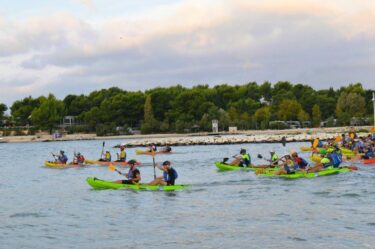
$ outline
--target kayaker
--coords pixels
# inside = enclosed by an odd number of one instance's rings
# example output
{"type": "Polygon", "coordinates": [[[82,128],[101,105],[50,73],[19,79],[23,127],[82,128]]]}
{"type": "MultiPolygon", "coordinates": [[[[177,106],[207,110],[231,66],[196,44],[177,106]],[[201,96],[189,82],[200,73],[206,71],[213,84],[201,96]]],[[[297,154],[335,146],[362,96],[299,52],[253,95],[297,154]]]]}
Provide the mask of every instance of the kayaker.
{"type": "Polygon", "coordinates": [[[152,143],[151,143],[149,147],[149,152],[154,152],[152,151],[156,152],[157,151],[157,147],[156,144],[152,143]]]}
{"type": "Polygon", "coordinates": [[[106,151],[102,156],[102,158],[97,161],[103,161],[110,162],[111,160],[111,155],[109,151],[106,151]]]}
{"type": "Polygon", "coordinates": [[[278,170],[273,172],[273,174],[277,175],[284,174],[293,174],[299,169],[299,165],[294,162],[291,157],[292,156],[287,155],[283,157],[285,158],[285,160],[282,168],[278,170]]]}
{"type": "Polygon", "coordinates": [[[57,163],[66,164],[68,160],[68,159],[64,152],[64,151],[61,150],[59,155],[58,156],[57,161],[59,162],[57,163]]]}
{"type": "Polygon", "coordinates": [[[123,180],[118,180],[113,182],[113,183],[126,184],[135,184],[139,183],[141,179],[141,175],[139,170],[136,167],[136,161],[134,160],[129,160],[128,163],[130,168],[128,172],[124,174],[118,171],[118,172],[120,175],[124,175],[127,179],[123,180]]]}
{"type": "Polygon", "coordinates": [[[82,164],[85,163],[85,157],[79,152],[78,151],[76,158],[77,158],[77,162],[78,164],[82,164]]]}
{"type": "Polygon", "coordinates": [[[171,152],[172,150],[172,149],[168,144],[166,147],[162,148],[162,150],[160,151],[167,152],[171,152]]]}
{"type": "Polygon", "coordinates": [[[159,169],[163,171],[163,176],[159,177],[156,178],[156,179],[149,183],[149,185],[175,185],[175,181],[178,177],[177,171],[173,168],[171,167],[171,163],[170,161],[164,161],[161,168],[158,164],[157,166],[159,169]]]}
{"type": "Polygon", "coordinates": [[[365,154],[362,157],[362,159],[369,159],[374,157],[374,150],[373,146],[369,143],[366,143],[365,146],[364,150],[365,154]]]}
{"type": "Polygon", "coordinates": [[[299,157],[297,152],[293,152],[291,155],[292,159],[293,160],[295,164],[297,164],[299,169],[305,170],[306,168],[309,164],[306,160],[301,157],[299,157]]]}
{"type": "Polygon", "coordinates": [[[251,166],[251,158],[249,154],[247,153],[245,149],[241,149],[240,151],[240,155],[236,156],[234,160],[229,164],[232,165],[236,165],[242,167],[247,167],[251,166]]]}
{"type": "Polygon", "coordinates": [[[270,161],[271,165],[276,165],[278,163],[279,159],[278,155],[276,154],[274,150],[272,151],[270,151],[271,159],[270,161]]]}
{"type": "Polygon", "coordinates": [[[115,161],[117,162],[125,162],[126,160],[126,156],[125,147],[126,146],[122,145],[120,147],[120,154],[117,154],[118,160],[115,161]]]}
{"type": "Polygon", "coordinates": [[[327,150],[325,149],[321,149],[319,152],[322,157],[321,162],[314,165],[314,166],[310,168],[308,166],[306,169],[307,172],[318,172],[330,166],[332,166],[332,164],[329,158],[327,158],[327,150]]]}
{"type": "Polygon", "coordinates": [[[338,168],[340,165],[342,161],[342,157],[341,153],[339,154],[337,153],[335,149],[331,148],[330,148],[326,150],[328,151],[326,152],[328,152],[326,157],[330,160],[330,164],[335,168],[338,168]]]}

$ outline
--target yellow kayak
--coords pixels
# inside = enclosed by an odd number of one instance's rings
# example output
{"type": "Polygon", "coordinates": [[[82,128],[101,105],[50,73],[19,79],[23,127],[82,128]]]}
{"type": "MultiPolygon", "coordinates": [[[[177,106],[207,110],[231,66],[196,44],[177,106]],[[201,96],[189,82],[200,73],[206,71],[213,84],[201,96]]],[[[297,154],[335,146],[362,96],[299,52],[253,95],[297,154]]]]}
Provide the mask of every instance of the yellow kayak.
{"type": "Polygon", "coordinates": [[[75,167],[80,167],[87,166],[90,165],[86,163],[84,164],[72,164],[74,163],[63,164],[51,161],[45,161],[44,164],[46,167],[56,168],[60,168],[75,167]]]}

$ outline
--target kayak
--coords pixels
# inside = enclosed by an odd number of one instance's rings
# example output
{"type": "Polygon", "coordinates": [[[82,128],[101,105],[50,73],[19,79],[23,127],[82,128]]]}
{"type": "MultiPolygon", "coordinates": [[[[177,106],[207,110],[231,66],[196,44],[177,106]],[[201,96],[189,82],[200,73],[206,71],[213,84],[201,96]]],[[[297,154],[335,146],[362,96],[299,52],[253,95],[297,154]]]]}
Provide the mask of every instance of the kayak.
{"type": "Polygon", "coordinates": [[[126,189],[141,190],[158,191],[156,190],[164,191],[168,191],[181,190],[188,189],[192,187],[191,185],[176,185],[166,186],[158,185],[136,184],[120,184],[91,177],[88,177],[86,180],[89,185],[94,189],[98,190],[109,189],[126,189]]]}
{"type": "MultiPolygon", "coordinates": [[[[107,165],[107,166],[111,164],[119,166],[127,166],[128,164],[128,162],[120,162],[112,161],[110,162],[106,161],[90,160],[85,160],[86,163],[93,164],[103,165],[107,165]]],[[[140,165],[141,164],[140,162],[136,162],[136,165],[140,165]]]]}
{"type": "MultiPolygon", "coordinates": [[[[149,151],[135,150],[135,153],[138,155],[152,155],[153,153],[149,151]]],[[[158,151],[154,152],[154,154],[172,154],[172,152],[162,151],[158,151]]]]}
{"type": "Polygon", "coordinates": [[[82,167],[90,165],[90,164],[87,163],[83,164],[75,164],[71,163],[65,164],[49,161],[45,161],[44,164],[47,167],[55,168],[59,168],[76,167],[82,167]]]}
{"type": "Polygon", "coordinates": [[[304,178],[313,178],[321,176],[331,175],[335,174],[348,172],[352,171],[351,169],[347,168],[336,168],[330,167],[326,169],[319,172],[309,173],[308,173],[304,171],[298,171],[292,174],[286,174],[276,175],[269,171],[265,170],[264,172],[260,172],[259,174],[260,176],[275,177],[287,178],[291,179],[304,178]]]}
{"type": "Polygon", "coordinates": [[[363,158],[362,163],[367,164],[371,164],[375,163],[375,158],[372,158],[368,159],[364,159],[363,158]]]}
{"type": "MultiPolygon", "coordinates": [[[[242,167],[234,165],[231,165],[225,164],[221,162],[215,162],[215,164],[218,169],[222,171],[239,170],[250,170],[254,171],[258,169],[263,169],[262,167],[258,167],[253,165],[249,167],[242,167]]],[[[280,168],[278,167],[274,167],[276,168],[266,168],[269,170],[276,170],[280,168]]]]}
{"type": "MultiPolygon", "coordinates": [[[[349,149],[345,148],[340,148],[340,149],[342,153],[342,155],[346,156],[350,156],[351,157],[355,156],[355,152],[349,149]]],[[[301,151],[316,151],[318,152],[321,151],[319,150],[324,148],[317,148],[316,149],[309,147],[302,146],[300,147],[301,151]]]]}

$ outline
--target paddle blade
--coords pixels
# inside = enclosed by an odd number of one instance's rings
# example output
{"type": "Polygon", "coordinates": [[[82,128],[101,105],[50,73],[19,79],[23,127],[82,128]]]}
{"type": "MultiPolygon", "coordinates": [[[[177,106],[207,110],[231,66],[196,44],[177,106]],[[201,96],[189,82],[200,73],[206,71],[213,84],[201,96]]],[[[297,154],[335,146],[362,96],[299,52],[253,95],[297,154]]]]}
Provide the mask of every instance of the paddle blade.
{"type": "Polygon", "coordinates": [[[111,163],[108,167],[109,170],[114,171],[116,170],[116,167],[112,164],[111,163]]]}
{"type": "Polygon", "coordinates": [[[260,153],[259,155],[258,153],[257,158],[262,159],[263,157],[260,153]]]}
{"type": "Polygon", "coordinates": [[[313,148],[317,148],[319,141],[320,140],[316,138],[315,140],[314,138],[313,144],[313,148]]]}

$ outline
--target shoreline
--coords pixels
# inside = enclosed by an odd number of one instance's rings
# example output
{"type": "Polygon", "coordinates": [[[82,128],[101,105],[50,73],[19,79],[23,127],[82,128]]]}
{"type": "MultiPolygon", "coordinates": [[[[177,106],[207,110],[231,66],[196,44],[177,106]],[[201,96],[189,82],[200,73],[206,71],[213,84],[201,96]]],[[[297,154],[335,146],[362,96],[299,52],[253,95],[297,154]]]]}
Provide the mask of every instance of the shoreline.
{"type": "MultiPolygon", "coordinates": [[[[94,140],[115,140],[122,139],[131,140],[126,142],[127,147],[147,146],[151,143],[154,143],[160,146],[168,145],[173,146],[196,145],[225,144],[254,143],[271,143],[280,142],[282,137],[286,136],[286,142],[299,142],[310,141],[317,137],[323,140],[330,139],[349,131],[350,127],[334,127],[330,128],[307,128],[299,129],[277,130],[253,130],[239,131],[236,133],[223,132],[215,133],[201,132],[203,133],[195,133],[179,134],[175,133],[171,134],[158,134],[136,135],[104,136],[99,137],[94,134],[74,134],[66,135],[62,138],[57,139],[53,139],[52,135],[42,134],[43,135],[16,136],[0,137],[0,143],[13,143],[36,142],[52,142],[71,141],[94,140]]],[[[355,127],[356,130],[371,130],[372,126],[361,126],[359,127],[355,127]]],[[[358,135],[364,136],[369,133],[361,133],[358,135]]]]}

